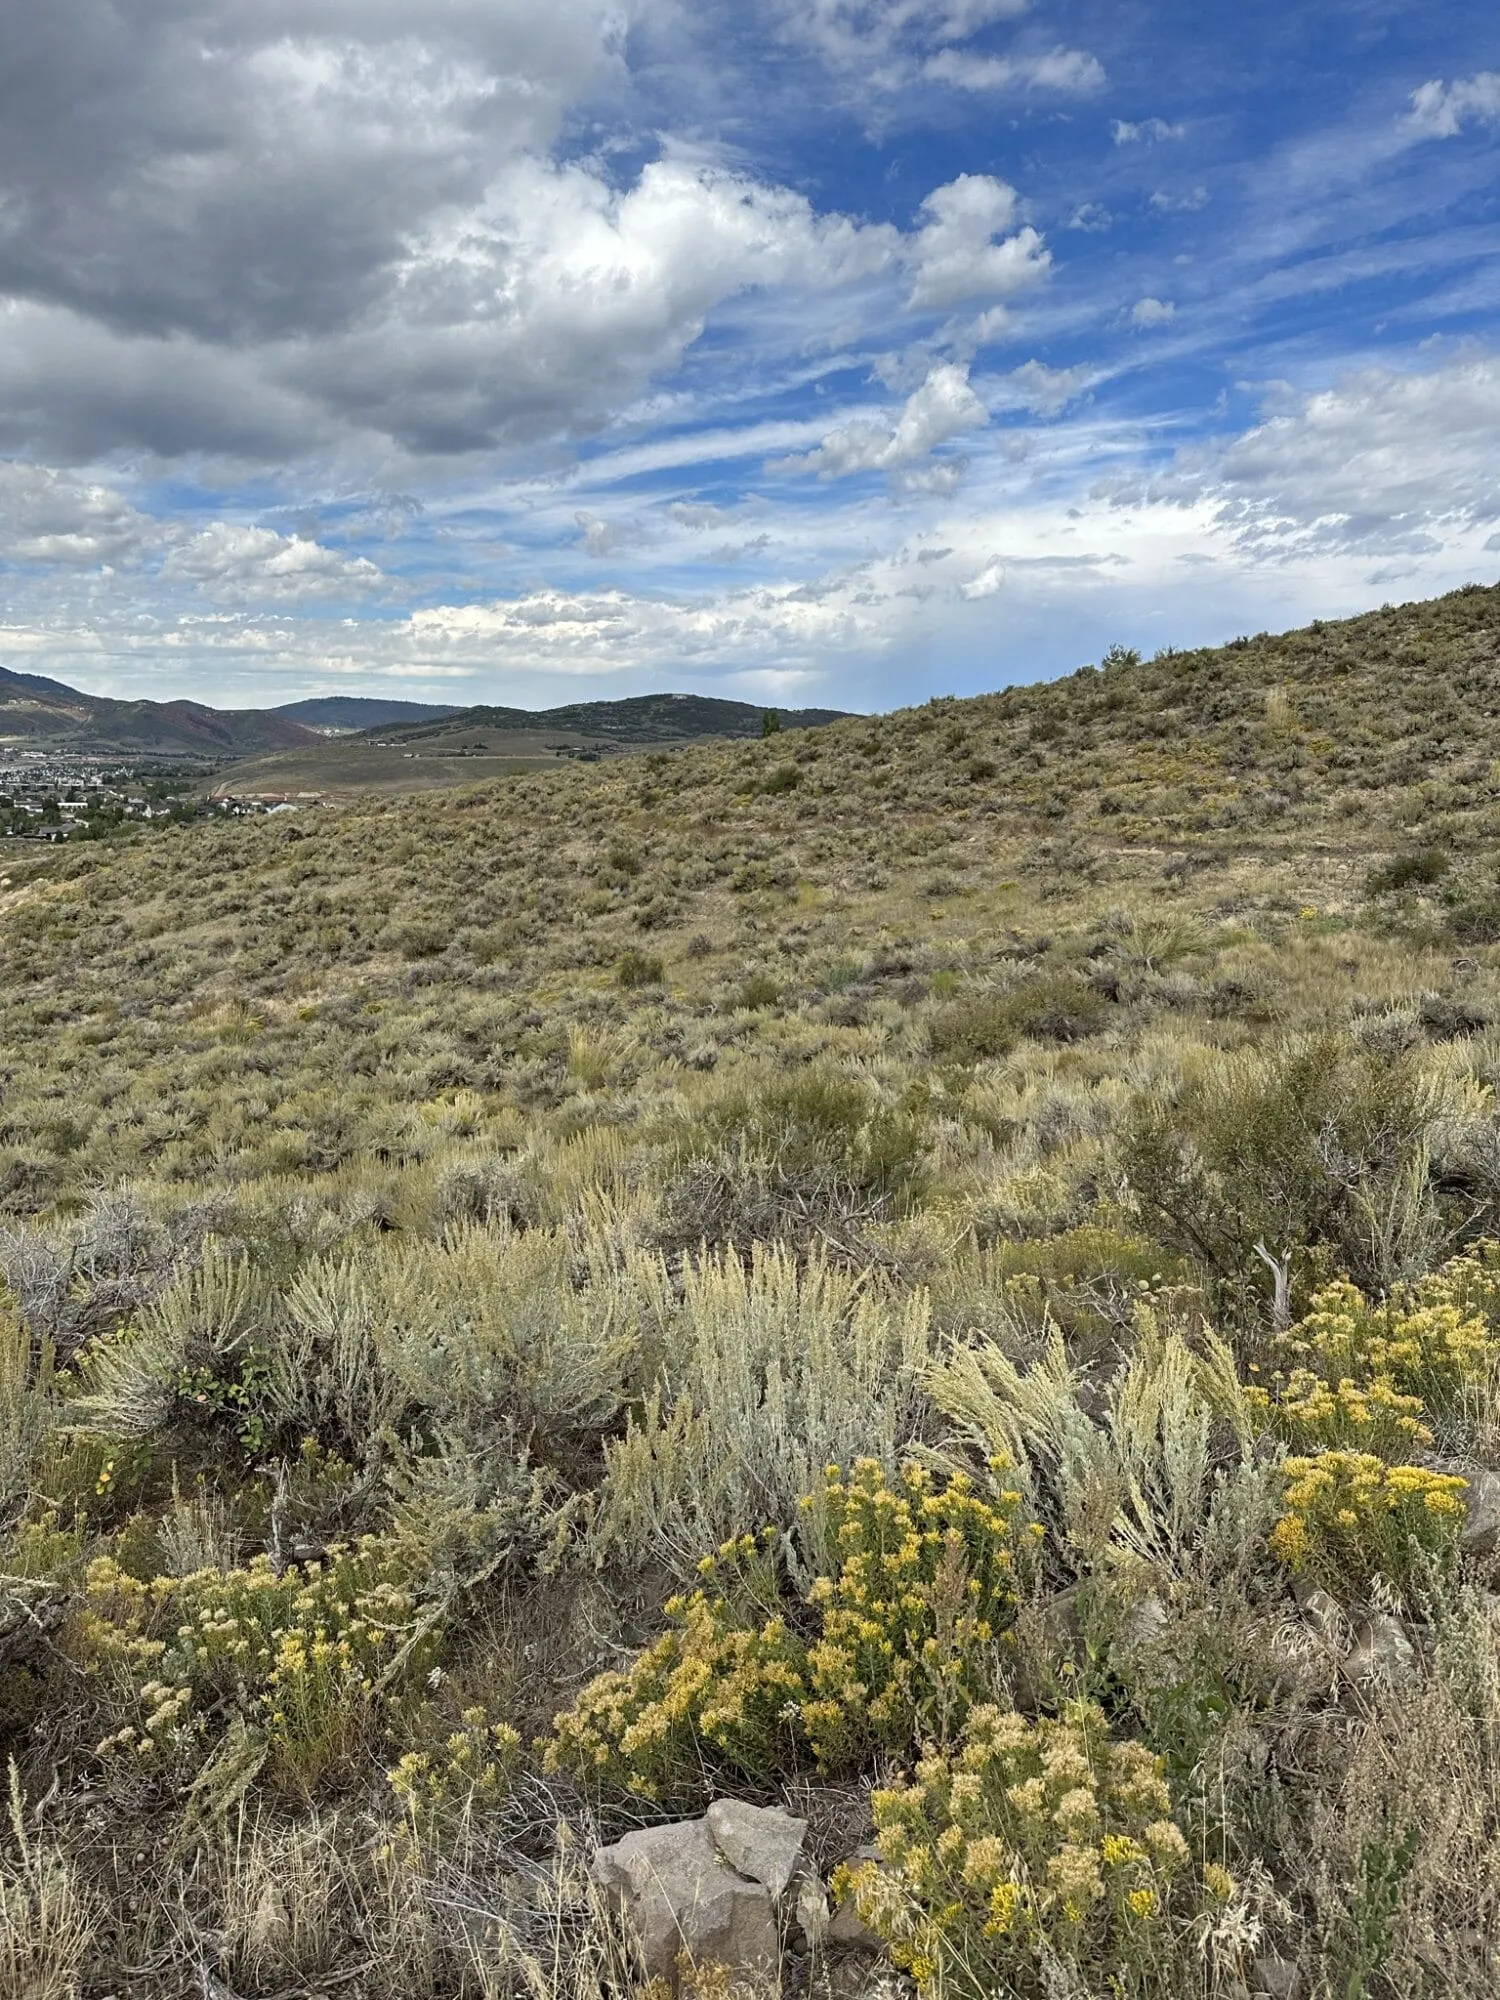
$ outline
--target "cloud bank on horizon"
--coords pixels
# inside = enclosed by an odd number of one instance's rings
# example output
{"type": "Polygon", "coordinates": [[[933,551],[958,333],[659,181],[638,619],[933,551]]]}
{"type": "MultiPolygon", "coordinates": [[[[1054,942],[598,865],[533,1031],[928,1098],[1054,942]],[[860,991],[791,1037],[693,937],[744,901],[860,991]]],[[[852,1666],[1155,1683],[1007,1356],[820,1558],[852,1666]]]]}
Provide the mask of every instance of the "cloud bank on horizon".
{"type": "Polygon", "coordinates": [[[1490,0],[1416,11],[1397,0],[1216,10],[1168,0],[586,0],[53,0],[0,17],[0,662],[111,693],[260,705],[319,690],[536,704],[668,687],[872,709],[1069,669],[1114,641],[1190,644],[1500,576],[1500,52],[1490,0]]]}

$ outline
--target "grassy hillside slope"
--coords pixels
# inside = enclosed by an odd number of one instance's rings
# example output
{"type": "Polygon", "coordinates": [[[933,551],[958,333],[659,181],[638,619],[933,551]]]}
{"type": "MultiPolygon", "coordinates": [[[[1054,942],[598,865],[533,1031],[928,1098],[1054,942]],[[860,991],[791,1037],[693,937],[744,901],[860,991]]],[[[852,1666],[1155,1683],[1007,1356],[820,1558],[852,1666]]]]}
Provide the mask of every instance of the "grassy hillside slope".
{"type": "MultiPolygon", "coordinates": [[[[578,1870],[589,1832],[696,1809],[716,1791],[793,1803],[824,1872],[876,1832],[890,1872],[857,1893],[924,1993],[1207,1995],[1255,1991],[1296,1963],[1306,1995],[1488,1994],[1500,1930],[1500,1653],[1487,1522],[1500,1441],[1500,1126],[1500,591],[1476,590],[1359,619],[751,743],[715,742],[345,810],[173,829],[126,847],[70,850],[0,886],[0,1488],[0,1731],[16,1764],[15,1832],[0,1864],[0,1972],[55,1994],[579,1995],[644,1990],[578,1870]],[[870,1795],[928,1747],[917,1785],[870,1795]]],[[[787,1930],[786,1991],[858,1991],[855,1969],[787,1930]]]]}
{"type": "Polygon", "coordinates": [[[313,728],[358,731],[395,723],[419,723],[436,720],[459,712],[456,705],[423,703],[405,700],[366,697],[324,696],[306,698],[277,706],[275,713],[313,728]]]}
{"type": "MultiPolygon", "coordinates": [[[[418,742],[435,735],[486,727],[525,732],[558,732],[619,744],[652,745],[682,742],[704,737],[760,737],[766,712],[762,706],[718,698],[671,693],[569,704],[541,711],[480,705],[455,712],[446,723],[418,724],[398,731],[400,741],[418,742]]],[[[841,719],[845,712],[825,709],[777,711],[779,721],[787,730],[814,727],[841,719]]]]}
{"type": "Polygon", "coordinates": [[[315,733],[294,720],[270,711],[220,711],[195,702],[124,701],[87,694],[50,679],[0,670],[0,743],[86,754],[147,754],[212,758],[253,755],[315,742],[315,733]]]}
{"type": "MultiPolygon", "coordinates": [[[[395,717],[352,736],[239,764],[214,775],[215,795],[258,796],[297,794],[343,802],[362,796],[444,789],[545,769],[578,756],[584,761],[714,737],[731,739],[761,736],[766,711],[747,704],[694,696],[668,694],[577,704],[541,712],[490,706],[448,712],[438,720],[404,721],[395,717]]],[[[778,714],[778,722],[789,732],[840,719],[837,710],[798,710],[778,714]]]]}

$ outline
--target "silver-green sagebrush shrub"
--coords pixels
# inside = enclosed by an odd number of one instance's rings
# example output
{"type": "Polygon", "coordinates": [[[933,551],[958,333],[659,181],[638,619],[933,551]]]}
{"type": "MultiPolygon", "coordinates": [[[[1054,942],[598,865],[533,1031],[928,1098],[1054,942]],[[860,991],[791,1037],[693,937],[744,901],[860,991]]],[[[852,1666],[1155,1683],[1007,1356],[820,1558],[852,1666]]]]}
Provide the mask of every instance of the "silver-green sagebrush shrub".
{"type": "Polygon", "coordinates": [[[607,1244],[589,1246],[580,1272],[572,1239],[561,1230],[464,1225],[438,1244],[414,1243],[387,1259],[380,1273],[381,1299],[377,1338],[382,1354],[413,1400],[458,1428],[483,1432],[503,1417],[541,1454],[596,1436],[612,1427],[636,1379],[641,1351],[650,1348],[670,1290],[658,1259],[639,1251],[618,1258],[607,1244]]]}
{"type": "Polygon", "coordinates": [[[1084,1406],[1085,1377],[1073,1368],[1057,1336],[1030,1367],[1021,1367],[991,1341],[955,1349],[929,1373],[928,1387],[936,1403],[987,1451],[1011,1461],[1038,1515],[1053,1531],[1053,1548],[1073,1573],[1144,1566],[1163,1576],[1213,1580],[1239,1571],[1276,1520],[1280,1489],[1275,1467],[1256,1459],[1255,1430],[1227,1348],[1211,1338],[1196,1355],[1179,1333],[1160,1331],[1147,1307],[1139,1329],[1139,1346],[1115,1372],[1101,1401],[1095,1393],[1084,1406]]]}
{"type": "Polygon", "coordinates": [[[920,1384],[930,1356],[930,1309],[923,1291],[901,1292],[877,1277],[841,1271],[816,1257],[801,1263],[785,1249],[764,1245],[745,1260],[732,1251],[705,1257],[683,1270],[683,1299],[663,1318],[660,1371],[643,1408],[630,1417],[624,1436],[606,1445],[606,1470],[595,1542],[598,1553],[666,1563],[686,1579],[703,1549],[733,1538],[747,1521],[769,1521],[807,1541],[817,1530],[801,1509],[801,1497],[815,1488],[826,1466],[872,1456],[890,1468],[921,1427],[929,1407],[920,1384]]]}
{"type": "Polygon", "coordinates": [[[67,1417],[70,1429],[111,1439],[145,1440],[179,1422],[206,1422],[225,1410],[248,1418],[255,1399],[254,1385],[269,1304],[249,1260],[210,1236],[204,1243],[200,1259],[185,1266],[135,1318],[87,1343],[76,1362],[76,1391],[69,1399],[67,1417]]]}

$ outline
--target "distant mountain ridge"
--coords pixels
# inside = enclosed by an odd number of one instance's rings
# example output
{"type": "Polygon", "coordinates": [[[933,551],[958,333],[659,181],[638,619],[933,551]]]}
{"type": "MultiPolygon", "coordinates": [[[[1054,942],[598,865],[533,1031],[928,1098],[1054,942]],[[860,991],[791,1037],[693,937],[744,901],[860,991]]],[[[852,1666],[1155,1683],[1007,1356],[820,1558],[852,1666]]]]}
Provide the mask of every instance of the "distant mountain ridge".
{"type": "MultiPolygon", "coordinates": [[[[683,742],[706,736],[743,738],[760,734],[766,709],[760,705],[687,694],[654,694],[607,701],[577,703],[540,711],[485,705],[463,708],[372,697],[341,696],[311,697],[271,709],[221,710],[193,701],[124,700],[88,694],[49,678],[0,668],[0,744],[75,754],[165,756],[205,760],[238,759],[327,744],[328,734],[390,734],[405,743],[472,727],[531,732],[554,730],[618,745],[683,742]]],[[[777,710],[786,728],[811,727],[840,719],[843,712],[829,709],[777,710]]]]}
{"type": "Polygon", "coordinates": [[[433,704],[397,699],[349,696],[309,697],[280,705],[270,712],[314,729],[358,731],[404,723],[416,724],[454,716],[462,711],[455,705],[433,704]]]}
{"type": "Polygon", "coordinates": [[[689,694],[665,693],[570,704],[540,711],[483,705],[448,712],[442,719],[393,731],[401,741],[412,742],[472,726],[521,731],[549,729],[592,736],[613,742],[661,744],[710,736],[741,738],[761,735],[767,711],[775,713],[782,728],[816,727],[844,719],[848,712],[830,709],[789,709],[689,694]]]}
{"type": "Polygon", "coordinates": [[[172,756],[205,759],[254,755],[321,742],[315,730],[268,710],[221,711],[187,699],[165,703],[90,695],[48,678],[0,669],[0,744],[83,754],[172,756]]]}

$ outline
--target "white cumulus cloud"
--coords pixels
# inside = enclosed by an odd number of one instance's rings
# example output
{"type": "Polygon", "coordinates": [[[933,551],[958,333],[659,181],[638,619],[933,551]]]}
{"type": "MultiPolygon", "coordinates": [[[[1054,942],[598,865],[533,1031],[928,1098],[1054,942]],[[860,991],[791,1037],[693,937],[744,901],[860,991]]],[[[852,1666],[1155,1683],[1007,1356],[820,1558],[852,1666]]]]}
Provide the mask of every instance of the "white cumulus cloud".
{"type": "Polygon", "coordinates": [[[1312,394],[1273,390],[1261,421],[1236,437],[1182,451],[1169,475],[1143,483],[1126,481],[1114,497],[1130,502],[1156,498],[1194,505],[1214,500],[1236,532],[1263,555],[1285,560],[1307,549],[1430,552],[1460,532],[1500,521],[1500,470],[1492,443],[1500,431],[1500,356],[1468,355],[1427,371],[1365,369],[1312,394]]]}
{"type": "Polygon", "coordinates": [[[914,310],[941,310],[984,297],[1001,301],[1038,283],[1048,272],[1052,259],[1039,233],[1029,225],[1007,235],[1017,218],[1018,202],[1014,188],[990,176],[966,174],[933,191],[920,211],[926,219],[906,251],[913,280],[907,304],[914,310]]]}
{"type": "Polygon", "coordinates": [[[979,601],[998,594],[1003,587],[1005,579],[1004,565],[998,559],[987,565],[981,572],[960,586],[960,594],[966,601],[979,601]]]}
{"type": "Polygon", "coordinates": [[[384,580],[377,566],[364,558],[348,556],[301,535],[284,536],[272,530],[228,523],[217,523],[190,536],[169,554],[162,566],[162,575],[170,581],[196,584],[208,598],[225,603],[290,603],[367,593],[384,580]]]}
{"type": "Polygon", "coordinates": [[[1491,123],[1500,121],[1500,71],[1487,71],[1449,83],[1439,80],[1428,81],[1411,94],[1412,109],[1405,122],[1413,136],[1425,138],[1455,137],[1470,120],[1491,123]]]}
{"type": "Polygon", "coordinates": [[[1147,296],[1137,301],[1130,314],[1132,322],[1138,327],[1147,328],[1165,324],[1176,317],[1176,303],[1159,299],[1153,296],[1147,296]]]}
{"type": "Polygon", "coordinates": [[[157,526],[111,486],[74,478],[48,467],[17,461],[0,462],[0,563],[86,568],[130,562],[141,555],[159,536],[157,526]]]}
{"type": "Polygon", "coordinates": [[[871,471],[884,471],[908,488],[941,492],[951,489],[963,469],[950,461],[934,467],[926,463],[936,447],[988,423],[988,408],[970,385],[967,368],[949,362],[935,366],[909,398],[893,423],[861,418],[830,433],[814,451],[777,462],[772,470],[816,472],[825,481],[871,471]]]}
{"type": "Polygon", "coordinates": [[[1085,393],[1096,377],[1097,371],[1086,365],[1064,368],[1052,368],[1034,358],[1014,369],[1002,379],[1001,388],[1004,401],[1042,416],[1055,416],[1085,393]]]}

